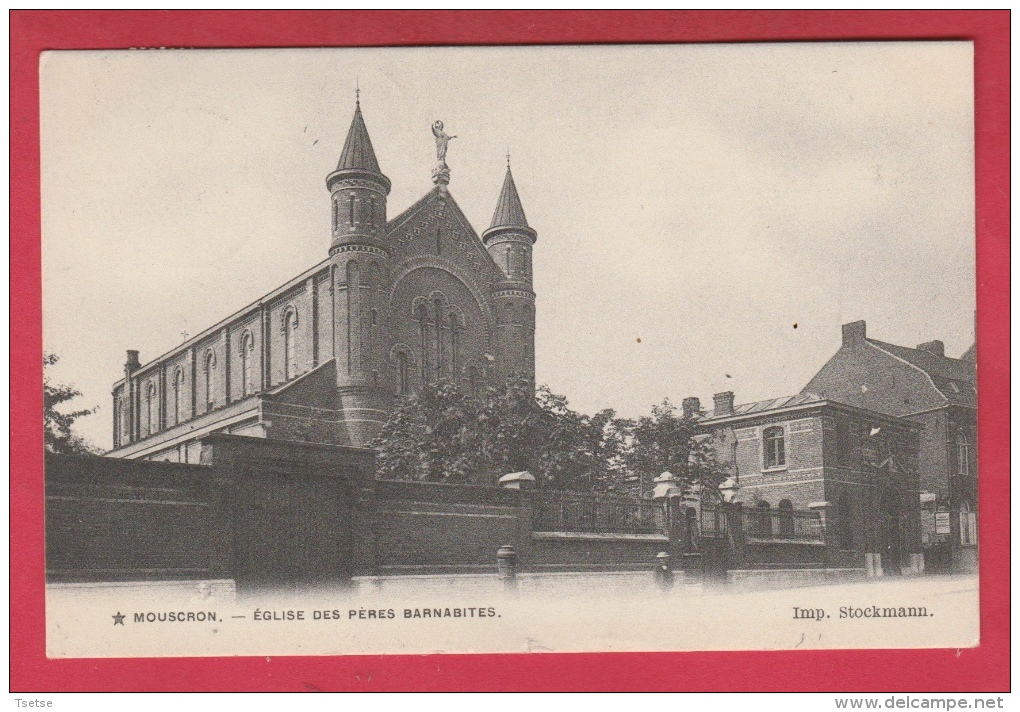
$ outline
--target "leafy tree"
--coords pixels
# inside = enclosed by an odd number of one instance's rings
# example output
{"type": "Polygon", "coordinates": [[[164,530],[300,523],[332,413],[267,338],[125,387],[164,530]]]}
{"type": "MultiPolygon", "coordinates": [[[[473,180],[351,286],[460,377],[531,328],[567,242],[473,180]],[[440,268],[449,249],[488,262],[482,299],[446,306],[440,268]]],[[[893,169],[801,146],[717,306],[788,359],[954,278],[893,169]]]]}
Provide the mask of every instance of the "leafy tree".
{"type": "Polygon", "coordinates": [[[605,409],[591,416],[572,410],[566,398],[541,385],[535,392],[527,379],[510,379],[500,388],[490,389],[478,399],[464,395],[451,383],[429,384],[398,405],[372,446],[378,448],[378,476],[382,478],[491,485],[503,474],[524,470],[532,472],[540,488],[629,494],[639,496],[650,490],[652,479],[669,469],[688,493],[696,485],[716,485],[724,476],[705,437],[698,435],[696,421],[679,416],[668,400],[653,408],[651,415],[632,421],[617,418],[613,410],[605,409]]]}
{"type": "Polygon", "coordinates": [[[657,476],[667,471],[673,474],[686,496],[697,490],[709,493],[717,492],[718,485],[727,476],[724,467],[718,462],[709,436],[698,433],[697,419],[682,416],[666,398],[662,403],[653,407],[651,416],[643,416],[627,425],[629,439],[625,457],[628,468],[636,480],[638,493],[643,494],[650,489],[652,480],[657,476]]]}
{"type": "Polygon", "coordinates": [[[480,403],[460,393],[454,383],[427,384],[415,394],[397,405],[377,439],[369,445],[378,448],[377,475],[382,478],[478,484],[488,479],[483,450],[483,415],[480,403]]]}
{"type": "Polygon", "coordinates": [[[57,364],[59,357],[53,354],[43,354],[44,374],[44,442],[46,451],[61,454],[93,455],[98,453],[93,445],[74,432],[72,428],[76,420],[94,413],[98,408],[76,410],[67,412],[60,411],[57,407],[83,395],[73,386],[52,383],[49,376],[45,374],[45,368],[57,364]]]}

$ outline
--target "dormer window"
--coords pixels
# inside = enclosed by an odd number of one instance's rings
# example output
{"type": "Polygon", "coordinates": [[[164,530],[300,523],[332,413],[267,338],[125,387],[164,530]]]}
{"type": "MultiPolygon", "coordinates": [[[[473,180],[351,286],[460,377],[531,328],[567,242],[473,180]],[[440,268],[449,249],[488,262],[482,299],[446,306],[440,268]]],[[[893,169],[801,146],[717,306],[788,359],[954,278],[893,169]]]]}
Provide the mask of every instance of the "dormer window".
{"type": "Polygon", "coordinates": [[[780,468],[786,466],[785,455],[785,444],[784,431],[781,426],[766,428],[763,432],[764,469],[780,468]]]}

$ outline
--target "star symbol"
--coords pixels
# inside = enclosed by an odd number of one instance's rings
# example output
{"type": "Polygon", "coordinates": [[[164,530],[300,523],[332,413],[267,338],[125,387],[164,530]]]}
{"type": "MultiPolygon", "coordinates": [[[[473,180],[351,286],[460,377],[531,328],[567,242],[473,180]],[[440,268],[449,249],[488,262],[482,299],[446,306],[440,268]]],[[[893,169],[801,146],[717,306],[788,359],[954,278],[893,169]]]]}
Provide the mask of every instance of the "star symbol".
{"type": "Polygon", "coordinates": [[[124,625],[124,621],[125,615],[119,612],[111,617],[114,619],[114,625],[124,625]]]}

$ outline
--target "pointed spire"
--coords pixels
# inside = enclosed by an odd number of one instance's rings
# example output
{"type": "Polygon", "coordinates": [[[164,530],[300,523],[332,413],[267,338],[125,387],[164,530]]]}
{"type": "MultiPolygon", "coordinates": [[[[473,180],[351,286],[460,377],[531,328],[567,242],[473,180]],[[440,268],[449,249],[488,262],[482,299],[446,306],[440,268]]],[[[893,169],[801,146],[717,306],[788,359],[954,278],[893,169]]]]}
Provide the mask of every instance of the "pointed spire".
{"type": "Polygon", "coordinates": [[[360,89],[356,89],[356,106],[354,115],[337,167],[337,171],[348,170],[361,170],[376,173],[381,172],[360,108],[360,89]]]}
{"type": "Polygon", "coordinates": [[[520,198],[517,191],[509,165],[509,151],[507,157],[507,171],[490,228],[503,227],[529,227],[520,198]]]}

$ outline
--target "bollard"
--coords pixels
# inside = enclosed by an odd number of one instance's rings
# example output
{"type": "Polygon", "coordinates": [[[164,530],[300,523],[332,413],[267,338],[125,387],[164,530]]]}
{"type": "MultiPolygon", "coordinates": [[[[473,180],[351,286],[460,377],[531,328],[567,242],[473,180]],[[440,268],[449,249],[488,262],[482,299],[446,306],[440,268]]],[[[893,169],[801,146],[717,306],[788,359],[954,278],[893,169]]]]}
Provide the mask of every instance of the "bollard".
{"type": "Polygon", "coordinates": [[[656,584],[663,592],[667,592],[672,588],[674,581],[674,575],[670,563],[670,555],[666,552],[659,552],[656,556],[656,565],[654,571],[654,579],[656,584]]]}
{"type": "Polygon", "coordinates": [[[503,584],[504,590],[508,592],[517,592],[517,553],[515,547],[511,545],[505,545],[500,547],[497,553],[497,565],[499,577],[503,584]]]}

